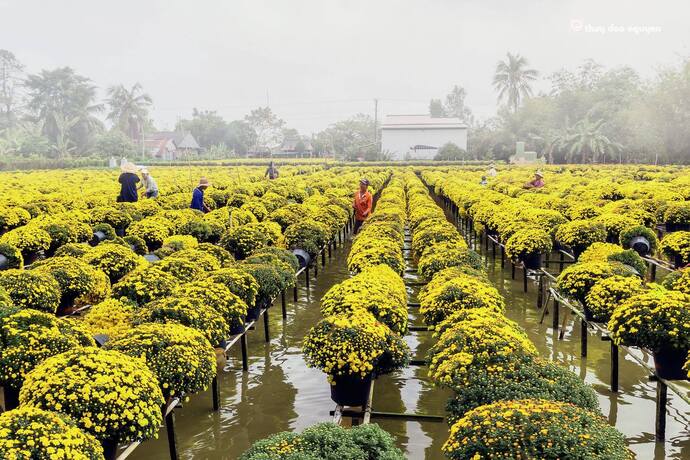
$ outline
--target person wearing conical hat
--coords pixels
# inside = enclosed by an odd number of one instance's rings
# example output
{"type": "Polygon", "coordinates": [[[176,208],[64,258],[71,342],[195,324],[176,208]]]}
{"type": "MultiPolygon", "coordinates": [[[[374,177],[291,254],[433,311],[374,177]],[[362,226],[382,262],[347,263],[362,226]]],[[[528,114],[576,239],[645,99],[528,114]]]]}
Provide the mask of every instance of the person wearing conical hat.
{"type": "Polygon", "coordinates": [[[372,209],[372,194],[368,191],[369,181],[365,178],[361,178],[359,186],[359,190],[355,193],[353,205],[355,212],[355,222],[353,230],[353,234],[357,234],[366,219],[370,216],[372,209]]]}
{"type": "Polygon", "coordinates": [[[147,198],[157,198],[159,194],[158,186],[154,178],[153,178],[146,167],[140,169],[141,175],[141,183],[137,189],[144,189],[146,199],[147,198]]]}
{"type": "Polygon", "coordinates": [[[137,174],[137,167],[132,163],[128,162],[124,162],[121,166],[121,173],[117,181],[121,184],[121,190],[119,195],[117,198],[117,202],[138,202],[137,184],[140,180],[137,174]]]}
{"type": "Polygon", "coordinates": [[[524,184],[523,188],[527,189],[544,187],[545,184],[544,179],[544,175],[542,171],[538,169],[535,173],[534,178],[533,180],[525,184],[524,184]]]}
{"type": "Polygon", "coordinates": [[[210,212],[210,210],[204,202],[204,191],[210,184],[206,177],[201,177],[197,186],[193,192],[190,208],[198,210],[204,213],[210,212]]]}

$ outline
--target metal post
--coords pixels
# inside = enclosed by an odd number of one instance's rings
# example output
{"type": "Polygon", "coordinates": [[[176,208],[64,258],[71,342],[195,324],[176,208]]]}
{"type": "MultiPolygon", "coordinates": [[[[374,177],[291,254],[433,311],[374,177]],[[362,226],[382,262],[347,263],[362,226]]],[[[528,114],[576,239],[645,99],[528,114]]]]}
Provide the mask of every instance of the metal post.
{"type": "Polygon", "coordinates": [[[305,268],[305,272],[306,288],[308,292],[310,287],[309,271],[309,267],[308,264],[305,268]]]}
{"type": "Polygon", "coordinates": [[[314,262],[314,277],[317,278],[318,276],[319,263],[318,260],[318,255],[317,253],[317,258],[314,262]]]}
{"type": "MultiPolygon", "coordinates": [[[[326,254],[325,249],[322,249],[321,257],[322,267],[325,267],[326,261],[326,254]]],[[[329,246],[329,252],[330,250],[330,244],[329,246]]]]}
{"type": "Polygon", "coordinates": [[[495,263],[496,257],[496,244],[493,240],[492,243],[492,252],[493,260],[495,263]]]}
{"type": "Polygon", "coordinates": [[[537,309],[541,309],[543,306],[544,286],[544,282],[543,280],[544,276],[541,272],[537,274],[538,278],[538,284],[537,305],[537,309]]]}
{"type": "Polygon", "coordinates": [[[527,293],[528,287],[528,283],[527,268],[523,266],[523,290],[526,294],[527,293]]]}
{"type": "Polygon", "coordinates": [[[218,380],[217,374],[213,379],[212,382],[212,396],[213,410],[217,412],[220,408],[220,396],[218,380]]]}
{"type": "Polygon", "coordinates": [[[560,256],[559,271],[562,272],[564,268],[564,257],[565,257],[563,252],[559,252],[560,256]]]}
{"type": "Polygon", "coordinates": [[[515,275],[516,271],[515,264],[511,262],[511,279],[514,280],[515,280],[515,275]]]}
{"type": "Polygon", "coordinates": [[[555,299],[554,298],[553,307],[552,329],[558,330],[559,324],[559,302],[555,299]]]}
{"type": "Polygon", "coordinates": [[[501,246],[501,268],[503,269],[505,266],[505,250],[504,246],[501,246]]]}
{"type": "Polygon", "coordinates": [[[588,331],[587,324],[586,320],[582,319],[581,320],[581,356],[583,357],[587,357],[587,349],[588,331]]]}
{"type": "Polygon", "coordinates": [[[656,278],[657,268],[656,264],[652,264],[650,274],[651,281],[654,282],[656,278]]]}
{"type": "Polygon", "coordinates": [[[177,441],[177,437],[175,431],[175,418],[174,411],[170,411],[170,413],[165,416],[165,422],[168,441],[169,451],[170,456],[171,460],[176,460],[179,458],[178,454],[177,441]]]}
{"type": "Polygon", "coordinates": [[[619,359],[618,346],[611,340],[610,346],[611,354],[611,392],[618,392],[619,386],[619,359]]]}
{"type": "Polygon", "coordinates": [[[331,246],[332,244],[329,240],[328,247],[328,259],[330,260],[332,256],[332,248],[331,246]]]}
{"type": "Polygon", "coordinates": [[[281,293],[281,299],[282,315],[283,319],[286,319],[287,317],[287,313],[286,308],[287,304],[286,299],[286,293],[284,289],[281,293]]]}
{"type": "Polygon", "coordinates": [[[263,314],[264,324],[265,342],[270,342],[269,320],[269,311],[267,308],[263,314]]]}
{"type": "Polygon", "coordinates": [[[247,344],[246,333],[243,333],[240,338],[241,346],[242,359],[242,363],[243,371],[248,371],[248,361],[247,344]]]}
{"type": "Polygon", "coordinates": [[[665,383],[659,379],[657,379],[656,400],[656,412],[655,429],[656,441],[665,441],[667,399],[667,387],[665,383]]]}
{"type": "Polygon", "coordinates": [[[295,303],[298,302],[298,292],[297,279],[293,288],[293,300],[295,303]]]}

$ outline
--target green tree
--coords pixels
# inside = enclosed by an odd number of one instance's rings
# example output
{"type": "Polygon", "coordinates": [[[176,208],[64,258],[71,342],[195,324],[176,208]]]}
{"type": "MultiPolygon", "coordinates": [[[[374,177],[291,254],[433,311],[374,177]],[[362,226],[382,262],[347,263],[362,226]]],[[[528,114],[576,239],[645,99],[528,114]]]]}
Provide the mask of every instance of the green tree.
{"type": "Polygon", "coordinates": [[[368,160],[375,160],[379,159],[378,145],[374,141],[374,133],[377,128],[373,120],[370,116],[360,113],[351,118],[334,123],[327,129],[317,134],[313,143],[318,153],[328,152],[332,152],[344,159],[352,161],[361,157],[368,160]]]}
{"type": "Polygon", "coordinates": [[[18,90],[22,83],[21,79],[23,73],[24,67],[9,50],[0,49],[0,131],[13,128],[19,118],[18,108],[19,100],[18,90]]]}
{"type": "Polygon", "coordinates": [[[104,109],[102,105],[96,103],[96,88],[88,78],[78,75],[69,66],[50,71],[44,70],[37,74],[28,76],[25,83],[28,94],[28,102],[27,106],[34,120],[42,125],[42,131],[58,151],[58,156],[73,152],[83,152],[88,148],[93,136],[103,128],[102,122],[95,116],[104,109]]]}
{"type": "Polygon", "coordinates": [[[235,120],[228,124],[226,136],[226,144],[234,151],[236,155],[246,155],[249,150],[256,144],[256,133],[252,127],[245,120],[235,120]]]}
{"type": "Polygon", "coordinates": [[[429,105],[429,113],[432,118],[441,118],[447,116],[446,111],[440,99],[431,99],[429,105]]]}
{"type": "Polygon", "coordinates": [[[148,94],[144,93],[141,85],[137,83],[128,89],[123,85],[113,86],[107,89],[108,98],[105,100],[109,108],[107,119],[112,122],[119,129],[133,140],[137,140],[141,139],[143,129],[149,121],[149,108],[152,104],[152,99],[148,94]]]}
{"type": "Polygon", "coordinates": [[[115,128],[109,131],[99,134],[96,138],[93,152],[96,156],[104,158],[116,157],[117,158],[132,158],[137,156],[138,152],[135,145],[130,137],[119,129],[115,128]]]}
{"type": "Polygon", "coordinates": [[[606,161],[607,157],[614,158],[623,148],[621,144],[610,139],[605,135],[603,131],[606,121],[602,119],[592,121],[587,117],[575,124],[562,139],[555,139],[557,143],[565,148],[568,161],[580,161],[581,163],[606,161]]]}
{"type": "Polygon", "coordinates": [[[255,142],[253,147],[256,152],[262,151],[266,152],[277,145],[282,141],[282,130],[286,123],[271,111],[270,107],[260,107],[251,111],[245,118],[246,121],[256,134],[255,142]]]}
{"type": "Polygon", "coordinates": [[[498,61],[493,81],[493,85],[498,94],[499,102],[506,101],[507,105],[516,113],[520,105],[521,100],[532,95],[532,90],[531,83],[537,79],[538,74],[537,70],[527,68],[528,64],[527,59],[517,54],[507,53],[507,61],[498,61]]]}
{"type": "Polygon", "coordinates": [[[218,144],[227,143],[228,137],[228,123],[215,111],[199,110],[194,107],[191,120],[184,119],[179,121],[176,126],[176,130],[182,132],[190,132],[198,142],[200,146],[205,148],[218,144]]]}
{"type": "Polygon", "coordinates": [[[473,121],[472,112],[465,104],[465,99],[467,95],[465,89],[461,86],[455,85],[451,91],[446,97],[444,107],[448,116],[460,118],[464,123],[471,124],[473,121]]]}
{"type": "Polygon", "coordinates": [[[441,161],[454,161],[469,160],[468,153],[452,142],[448,142],[439,148],[437,153],[434,158],[434,160],[441,161]]]}

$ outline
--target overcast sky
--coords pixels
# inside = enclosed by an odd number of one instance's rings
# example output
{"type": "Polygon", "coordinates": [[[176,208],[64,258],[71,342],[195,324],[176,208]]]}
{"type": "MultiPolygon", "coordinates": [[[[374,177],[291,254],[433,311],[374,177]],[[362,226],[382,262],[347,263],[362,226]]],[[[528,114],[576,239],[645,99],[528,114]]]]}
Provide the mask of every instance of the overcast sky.
{"type": "MultiPolygon", "coordinates": [[[[690,56],[690,2],[659,0],[492,0],[477,1],[443,0],[271,0],[115,0],[0,0],[0,47],[12,51],[31,73],[69,65],[104,89],[112,84],[140,82],[154,100],[153,118],[160,128],[173,128],[178,117],[189,117],[193,108],[216,110],[228,119],[237,119],[268,101],[276,113],[305,135],[359,112],[373,113],[373,98],[380,98],[379,113],[427,113],[429,98],[442,98],[455,83],[466,87],[469,106],[480,119],[495,114],[496,101],[491,82],[496,63],[508,51],[524,55],[544,76],[565,66],[573,68],[589,57],[607,66],[629,65],[651,78],[659,67],[677,64],[681,58],[690,56]]],[[[538,88],[548,89],[548,82],[541,81],[538,88]]]]}

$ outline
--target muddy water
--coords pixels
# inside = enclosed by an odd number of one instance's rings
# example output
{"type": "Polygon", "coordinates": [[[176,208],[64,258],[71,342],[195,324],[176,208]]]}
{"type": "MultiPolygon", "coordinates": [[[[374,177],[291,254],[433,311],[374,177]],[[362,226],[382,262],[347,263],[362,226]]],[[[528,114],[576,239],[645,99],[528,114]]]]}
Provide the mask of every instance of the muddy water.
{"type": "MultiPolygon", "coordinates": [[[[249,372],[242,372],[239,343],[232,351],[223,371],[219,373],[221,408],[219,412],[213,412],[211,393],[207,391],[193,396],[182,408],[176,410],[176,429],[180,457],[184,459],[235,459],[255,441],[274,433],[286,430],[300,430],[315,423],[332,420],[328,412],[334,409],[325,375],[321,371],[307,368],[302,358],[301,343],[306,332],[320,319],[319,300],[328,288],[348,277],[345,259],[350,248],[348,244],[335,250],[334,256],[312,281],[309,291],[304,287],[304,276],[300,277],[299,302],[292,302],[292,292],[288,297],[288,319],[282,320],[279,300],[270,312],[271,342],[264,343],[263,324],[248,334],[249,372]]],[[[372,409],[387,412],[408,412],[443,415],[443,406],[448,395],[430,386],[424,376],[426,372],[424,367],[411,367],[403,371],[377,379],[372,409]]],[[[446,423],[400,421],[392,419],[371,419],[396,437],[398,444],[407,454],[409,459],[441,459],[440,448],[447,435],[446,423]]],[[[158,439],[145,442],[131,455],[131,459],[162,460],[169,459],[167,438],[163,427],[158,439]]],[[[428,333],[410,333],[407,340],[411,347],[421,351],[415,359],[421,359],[430,345],[428,333]]]]}
{"type": "MultiPolygon", "coordinates": [[[[485,252],[483,244],[479,249],[483,254],[491,280],[506,299],[507,310],[506,315],[524,327],[530,338],[536,345],[541,355],[557,362],[573,371],[594,388],[598,395],[602,414],[624,434],[631,449],[639,460],[690,459],[690,407],[669,389],[669,402],[665,442],[655,442],[655,410],[656,384],[649,381],[649,373],[622,350],[619,356],[619,393],[610,392],[610,342],[604,342],[593,330],[588,333],[588,357],[580,357],[580,321],[575,322],[570,315],[563,341],[558,339],[558,335],[551,327],[551,316],[546,316],[542,325],[540,321],[542,312],[536,308],[537,296],[537,283],[529,281],[527,294],[523,290],[522,271],[516,269],[516,279],[512,281],[510,264],[506,262],[505,268],[501,270],[500,253],[494,262],[491,249],[485,252]]],[[[562,321],[566,310],[563,306],[560,311],[562,321]]],[[[652,365],[650,359],[639,353],[640,357],[648,359],[648,364],[652,365]]],[[[557,268],[552,265],[549,271],[556,272],[557,268]]]]}

